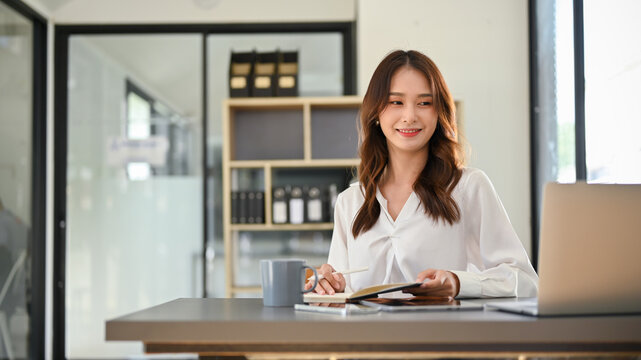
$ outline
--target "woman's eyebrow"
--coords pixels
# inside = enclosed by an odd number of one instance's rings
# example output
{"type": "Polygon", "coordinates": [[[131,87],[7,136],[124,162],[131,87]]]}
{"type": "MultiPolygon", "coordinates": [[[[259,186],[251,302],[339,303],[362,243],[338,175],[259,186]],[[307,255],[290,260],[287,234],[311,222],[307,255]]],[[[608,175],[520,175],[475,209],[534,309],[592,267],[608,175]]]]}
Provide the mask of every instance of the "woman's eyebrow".
{"type": "MultiPolygon", "coordinates": [[[[405,96],[405,94],[400,92],[391,92],[390,91],[389,96],[405,96]]],[[[425,93],[423,94],[419,94],[418,96],[419,98],[426,97],[433,97],[433,95],[429,93],[425,93]]]]}

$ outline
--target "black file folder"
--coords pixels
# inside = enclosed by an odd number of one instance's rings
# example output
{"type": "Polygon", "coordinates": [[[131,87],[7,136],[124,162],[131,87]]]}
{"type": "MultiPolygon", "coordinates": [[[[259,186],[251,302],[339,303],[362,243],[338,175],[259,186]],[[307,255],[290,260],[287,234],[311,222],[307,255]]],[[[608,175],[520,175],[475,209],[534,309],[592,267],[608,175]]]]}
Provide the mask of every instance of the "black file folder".
{"type": "Polygon", "coordinates": [[[298,51],[293,51],[291,52],[279,52],[279,59],[277,76],[276,87],[276,96],[298,96],[298,73],[299,69],[298,58],[298,51]]]}
{"type": "Polygon", "coordinates": [[[245,191],[240,191],[238,197],[239,209],[239,213],[238,222],[242,224],[244,224],[248,222],[248,203],[247,192],[245,191]]]}
{"type": "Polygon", "coordinates": [[[251,96],[252,83],[254,71],[254,65],[256,54],[255,52],[248,52],[234,53],[232,52],[230,60],[229,75],[229,97],[247,97],[251,96]]]}
{"type": "Polygon", "coordinates": [[[264,192],[260,191],[256,191],[255,202],[255,223],[265,223],[264,214],[265,207],[264,200],[264,192]]]}
{"type": "Polygon", "coordinates": [[[276,69],[278,61],[278,52],[270,52],[268,53],[257,53],[255,58],[253,79],[252,84],[252,96],[257,97],[270,97],[275,95],[276,73],[276,69]]]}
{"type": "Polygon", "coordinates": [[[240,210],[239,203],[239,192],[235,191],[231,191],[231,209],[232,207],[231,216],[231,223],[235,224],[240,222],[239,221],[240,210]]]}

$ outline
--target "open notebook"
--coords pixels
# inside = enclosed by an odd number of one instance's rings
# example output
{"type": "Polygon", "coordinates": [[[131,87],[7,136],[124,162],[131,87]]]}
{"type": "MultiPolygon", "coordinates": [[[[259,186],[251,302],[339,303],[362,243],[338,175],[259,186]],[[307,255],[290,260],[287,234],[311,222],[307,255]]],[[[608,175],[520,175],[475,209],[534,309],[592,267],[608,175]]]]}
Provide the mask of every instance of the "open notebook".
{"type": "Polygon", "coordinates": [[[304,294],[304,302],[310,303],[313,302],[332,303],[355,302],[362,299],[376,297],[380,294],[387,293],[420,286],[421,282],[417,282],[413,283],[400,283],[377,285],[371,286],[352,293],[337,293],[333,295],[322,295],[314,293],[308,293],[304,294]]]}

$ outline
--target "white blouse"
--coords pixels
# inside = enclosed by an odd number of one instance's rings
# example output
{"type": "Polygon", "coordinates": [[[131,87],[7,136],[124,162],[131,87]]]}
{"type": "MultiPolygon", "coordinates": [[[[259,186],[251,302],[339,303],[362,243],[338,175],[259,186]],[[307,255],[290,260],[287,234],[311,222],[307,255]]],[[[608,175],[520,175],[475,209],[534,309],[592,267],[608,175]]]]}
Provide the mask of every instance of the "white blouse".
{"type": "Polygon", "coordinates": [[[452,194],[461,211],[460,220],[452,225],[442,220],[436,221],[426,215],[417,194],[413,191],[394,222],[387,210],[387,201],[377,189],[377,196],[381,209],[379,219],[371,229],[354,238],[351,229],[357,213],[364,201],[364,197],[357,182],[353,184],[339,195],[336,203],[334,228],[328,261],[337,271],[368,266],[368,271],[346,275],[346,293],[372,285],[415,281],[419,272],[429,268],[449,270],[457,275],[460,281],[460,291],[458,297],[531,297],[537,295],[538,277],[529,260],[526,252],[512,227],[505,210],[488,177],[480,169],[466,168],[452,194]]]}

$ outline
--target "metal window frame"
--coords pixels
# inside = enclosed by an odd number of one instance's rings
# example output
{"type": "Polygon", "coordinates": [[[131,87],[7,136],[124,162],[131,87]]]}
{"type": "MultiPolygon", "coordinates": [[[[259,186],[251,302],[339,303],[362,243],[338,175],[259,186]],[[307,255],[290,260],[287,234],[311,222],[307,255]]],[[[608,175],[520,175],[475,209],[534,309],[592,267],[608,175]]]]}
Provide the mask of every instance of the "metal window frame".
{"type": "MultiPolygon", "coordinates": [[[[543,32],[538,27],[537,3],[547,3],[547,0],[528,0],[529,14],[530,78],[530,135],[531,203],[532,231],[533,246],[532,244],[533,262],[536,269],[538,261],[539,234],[542,191],[545,184],[546,171],[545,167],[549,165],[546,155],[547,148],[542,145],[545,127],[542,123],[545,119],[540,116],[541,105],[545,100],[540,97],[541,81],[539,77],[546,75],[539,72],[538,63],[538,53],[539,35],[543,32]]],[[[586,181],[587,174],[585,127],[585,83],[584,60],[584,35],[583,0],[573,0],[574,63],[575,125],[575,165],[577,181],[586,181]]]]}
{"type": "Polygon", "coordinates": [[[583,5],[583,0],[573,0],[573,7],[574,45],[574,68],[575,114],[575,151],[576,181],[587,181],[586,143],[585,134],[585,80],[584,57],[584,28],[583,5]]]}
{"type": "Polygon", "coordinates": [[[28,355],[29,359],[41,359],[45,357],[45,350],[46,258],[46,177],[47,171],[46,156],[47,144],[46,140],[47,126],[46,120],[47,50],[47,21],[44,17],[20,0],[0,0],[0,1],[32,22],[33,30],[32,54],[33,58],[32,69],[32,144],[31,222],[31,284],[29,298],[29,336],[28,355]]]}

